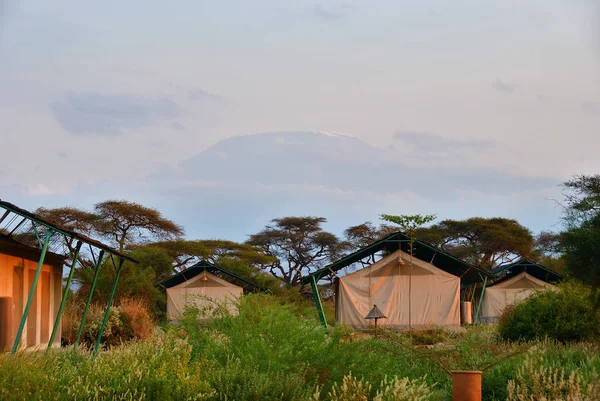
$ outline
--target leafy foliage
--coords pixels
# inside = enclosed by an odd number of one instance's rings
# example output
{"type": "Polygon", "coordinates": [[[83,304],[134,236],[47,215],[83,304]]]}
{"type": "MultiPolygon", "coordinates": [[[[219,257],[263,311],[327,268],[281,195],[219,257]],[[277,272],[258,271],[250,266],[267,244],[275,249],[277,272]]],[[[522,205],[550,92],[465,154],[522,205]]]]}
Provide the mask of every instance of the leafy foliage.
{"type": "Polygon", "coordinates": [[[270,272],[273,276],[281,278],[286,284],[299,285],[303,277],[338,257],[343,249],[344,244],[334,235],[323,230],[322,225],[327,221],[323,217],[285,217],[272,220],[261,232],[251,235],[247,243],[260,248],[268,255],[274,258],[274,262],[263,269],[270,272]]]}
{"type": "Polygon", "coordinates": [[[416,229],[416,237],[458,257],[480,268],[491,269],[501,263],[511,261],[518,257],[531,257],[534,245],[534,239],[530,231],[515,220],[503,218],[487,218],[475,217],[463,221],[449,220],[444,220],[427,228],[416,229]]]}
{"type": "Polygon", "coordinates": [[[383,224],[377,227],[369,221],[361,224],[347,228],[344,232],[345,239],[349,246],[353,250],[363,248],[384,237],[396,231],[395,227],[389,225],[383,224]]]}
{"type": "Polygon", "coordinates": [[[582,176],[577,176],[563,184],[566,190],[564,194],[566,203],[564,213],[564,220],[566,224],[566,231],[562,233],[561,238],[562,249],[566,266],[571,275],[592,286],[595,292],[593,301],[597,307],[600,307],[600,175],[582,176]]]}
{"type": "MultiPolygon", "coordinates": [[[[337,399],[392,400],[423,400],[438,401],[450,399],[450,376],[426,358],[421,358],[402,344],[408,342],[407,334],[395,332],[401,344],[371,335],[352,333],[340,328],[333,328],[328,335],[321,329],[313,307],[308,314],[281,303],[274,296],[250,295],[241,300],[237,317],[225,313],[222,318],[200,323],[197,319],[198,310],[189,310],[181,324],[167,327],[165,332],[157,332],[146,341],[114,347],[101,353],[94,359],[86,351],[72,352],[53,350],[48,353],[22,352],[11,358],[8,354],[0,355],[0,400],[41,399],[136,399],[277,400],[330,400],[335,392],[337,399]],[[415,354],[411,362],[410,352],[415,354]]],[[[416,348],[437,353],[456,367],[482,367],[498,358],[494,350],[502,351],[505,343],[498,340],[492,327],[478,327],[462,332],[449,331],[439,335],[433,347],[416,348]],[[451,356],[458,353],[461,357],[451,362],[451,356]]],[[[564,369],[566,379],[574,372],[584,390],[594,383],[594,372],[600,371],[600,353],[597,344],[561,344],[549,341],[530,343],[536,373],[541,366],[548,372],[564,369]]],[[[531,390],[544,381],[534,381],[523,362],[530,357],[520,355],[502,360],[483,374],[483,400],[488,401],[506,400],[508,396],[507,381],[512,380],[523,389],[519,393],[523,400],[541,399],[531,390]]]]}
{"type": "Polygon", "coordinates": [[[394,223],[401,227],[404,231],[411,232],[424,225],[435,220],[436,216],[434,215],[394,215],[382,214],[381,217],[383,220],[394,223]]]}
{"type": "Polygon", "coordinates": [[[212,263],[220,265],[224,259],[231,260],[238,260],[250,267],[257,268],[263,268],[276,262],[276,259],[272,256],[265,254],[263,250],[252,245],[226,240],[190,240],[176,239],[176,240],[157,242],[149,246],[160,248],[174,260],[174,270],[179,271],[200,260],[206,260],[212,263]]]}
{"type": "Polygon", "coordinates": [[[151,239],[165,239],[184,234],[183,228],[166,218],[157,210],[124,200],[109,200],[95,204],[93,212],[90,212],[70,207],[50,209],[41,208],[35,211],[41,217],[47,219],[67,228],[73,229],[85,234],[93,236],[117,246],[122,253],[127,246],[135,243],[146,242],[151,239]]]}
{"type": "MultiPolygon", "coordinates": [[[[155,248],[135,249],[129,254],[141,262],[137,264],[126,261],[122,269],[115,295],[115,302],[125,299],[134,298],[141,301],[160,318],[166,309],[166,295],[155,283],[172,275],[172,259],[160,250],[155,248]]],[[[117,274],[116,268],[113,264],[111,259],[106,259],[100,267],[93,299],[107,301],[117,274]]],[[[76,295],[77,299],[81,302],[85,302],[92,286],[95,269],[87,267],[81,267],[75,271],[74,281],[80,285],[76,295]]]]}
{"type": "Polygon", "coordinates": [[[564,342],[596,339],[600,338],[600,320],[590,301],[591,288],[574,282],[561,284],[556,292],[550,290],[534,294],[524,301],[514,306],[507,308],[501,317],[499,324],[499,333],[505,340],[530,340],[544,338],[549,338],[564,342]]]}
{"type": "Polygon", "coordinates": [[[600,213],[600,175],[579,175],[562,184],[566,190],[564,194],[566,203],[565,208],[565,221],[569,227],[577,227],[589,220],[595,219],[600,213]]]}

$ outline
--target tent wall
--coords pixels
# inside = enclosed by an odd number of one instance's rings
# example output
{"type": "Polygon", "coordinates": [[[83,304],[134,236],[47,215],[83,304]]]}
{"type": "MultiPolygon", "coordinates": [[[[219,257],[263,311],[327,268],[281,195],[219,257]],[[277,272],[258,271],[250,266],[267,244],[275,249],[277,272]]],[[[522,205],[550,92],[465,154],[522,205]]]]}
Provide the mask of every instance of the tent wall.
{"type": "Polygon", "coordinates": [[[518,275],[486,288],[483,299],[481,314],[481,322],[496,322],[508,305],[512,305],[526,299],[533,294],[541,290],[556,288],[553,285],[529,275],[525,271],[518,275]]]}
{"type": "Polygon", "coordinates": [[[238,313],[233,302],[238,298],[243,295],[243,288],[239,287],[219,278],[209,272],[205,272],[177,285],[166,289],[167,295],[167,317],[169,320],[176,321],[180,319],[184,311],[186,306],[195,306],[200,310],[215,308],[216,303],[224,304],[231,314],[238,313]]]}
{"type": "MultiPolygon", "coordinates": [[[[58,305],[62,296],[62,266],[55,266],[44,264],[38,282],[21,340],[21,345],[31,347],[46,347],[58,312],[58,305]]],[[[0,325],[1,337],[10,339],[4,343],[12,345],[16,335],[35,273],[38,261],[25,259],[21,257],[0,253],[0,298],[10,298],[11,308],[3,313],[0,319],[0,325]]],[[[54,345],[60,346],[60,330],[54,340],[54,345]]]]}
{"type": "Polygon", "coordinates": [[[409,323],[409,284],[411,280],[411,326],[416,327],[441,326],[460,326],[460,278],[444,271],[426,262],[413,258],[412,273],[408,262],[409,256],[401,251],[397,251],[370,266],[355,273],[340,278],[336,298],[336,318],[342,324],[357,327],[365,327],[371,324],[364,318],[375,303],[388,318],[380,320],[380,325],[396,327],[407,327],[409,323]]]}

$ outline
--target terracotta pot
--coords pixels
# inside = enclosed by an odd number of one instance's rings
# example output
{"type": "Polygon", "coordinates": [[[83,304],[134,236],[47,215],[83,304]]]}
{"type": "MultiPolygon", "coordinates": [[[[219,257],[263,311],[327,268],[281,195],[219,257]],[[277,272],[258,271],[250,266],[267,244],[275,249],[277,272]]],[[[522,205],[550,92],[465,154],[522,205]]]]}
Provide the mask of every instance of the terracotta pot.
{"type": "Polygon", "coordinates": [[[451,371],[452,377],[452,401],[481,401],[482,397],[482,371],[451,371]]]}

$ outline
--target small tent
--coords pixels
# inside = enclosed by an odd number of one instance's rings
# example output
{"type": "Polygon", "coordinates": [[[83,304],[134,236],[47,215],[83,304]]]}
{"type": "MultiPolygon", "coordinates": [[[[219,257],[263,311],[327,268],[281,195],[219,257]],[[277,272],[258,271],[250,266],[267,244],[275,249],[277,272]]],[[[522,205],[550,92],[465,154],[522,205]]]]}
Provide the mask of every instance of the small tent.
{"type": "Polygon", "coordinates": [[[174,321],[179,320],[187,306],[196,306],[199,310],[209,312],[203,316],[208,316],[213,309],[218,305],[224,306],[233,314],[237,313],[234,301],[245,293],[250,292],[266,291],[267,290],[231,272],[221,268],[207,261],[202,261],[158,284],[166,289],[167,299],[167,319],[174,321]]]}
{"type": "Polygon", "coordinates": [[[370,322],[364,318],[375,304],[387,318],[382,321],[382,325],[394,327],[409,327],[409,297],[410,295],[411,321],[412,327],[443,326],[460,326],[460,278],[429,263],[413,257],[412,269],[409,263],[409,255],[400,249],[390,255],[363,269],[340,278],[336,295],[336,319],[342,324],[356,327],[369,326],[370,322]]]}
{"type": "Polygon", "coordinates": [[[483,297],[481,316],[481,322],[496,322],[507,306],[515,304],[527,298],[538,291],[555,288],[553,284],[563,278],[561,275],[545,267],[526,259],[522,259],[517,262],[501,266],[492,272],[498,277],[492,284],[486,288],[483,297]]]}

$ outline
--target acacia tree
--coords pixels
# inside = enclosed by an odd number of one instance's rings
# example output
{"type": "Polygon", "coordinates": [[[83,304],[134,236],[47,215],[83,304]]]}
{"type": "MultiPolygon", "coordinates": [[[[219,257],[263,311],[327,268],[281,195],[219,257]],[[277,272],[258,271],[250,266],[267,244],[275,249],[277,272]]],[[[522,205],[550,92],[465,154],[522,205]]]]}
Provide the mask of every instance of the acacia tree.
{"type": "Polygon", "coordinates": [[[136,203],[123,200],[111,200],[99,203],[94,206],[94,211],[98,218],[94,225],[94,229],[99,235],[108,239],[112,242],[116,244],[121,252],[125,249],[126,244],[142,242],[152,239],[166,239],[183,235],[184,231],[183,228],[172,221],[164,217],[158,210],[146,207],[136,203]]]}
{"type": "Polygon", "coordinates": [[[421,228],[415,231],[418,239],[432,244],[457,257],[469,262],[478,267],[489,270],[501,263],[511,261],[518,257],[531,257],[534,246],[534,238],[530,230],[520,224],[516,220],[503,218],[487,218],[475,217],[463,221],[451,220],[444,220],[427,228],[421,228]]]}
{"type": "MultiPolygon", "coordinates": [[[[154,285],[160,278],[166,277],[166,269],[172,270],[169,256],[155,249],[133,250],[134,245],[144,243],[152,239],[169,239],[183,234],[183,229],[172,221],[164,217],[157,210],[123,200],[121,201],[107,201],[96,204],[92,212],[70,207],[51,209],[40,208],[35,213],[41,217],[54,222],[62,227],[73,230],[112,244],[118,247],[119,251],[123,252],[127,249],[133,251],[134,257],[140,257],[141,264],[127,263],[121,274],[122,283],[117,294],[119,297],[134,294],[148,300],[152,304],[156,304],[155,300],[160,298],[154,285]]],[[[80,286],[78,293],[84,295],[89,292],[98,260],[88,252],[81,251],[78,261],[83,268],[76,269],[74,279],[80,286]]],[[[101,266],[96,287],[97,294],[103,295],[109,292],[116,273],[116,269],[111,258],[105,258],[101,266]]],[[[75,244],[68,243],[72,255],[75,244]]]]}
{"type": "MultiPolygon", "coordinates": [[[[382,224],[378,227],[369,221],[361,224],[349,227],[344,232],[345,244],[344,248],[348,251],[355,251],[366,247],[386,236],[391,234],[397,231],[397,228],[386,224],[382,224]]],[[[367,258],[356,262],[363,266],[369,265],[375,262],[375,255],[371,255],[367,258]]]]}
{"type": "Polygon", "coordinates": [[[304,276],[316,270],[339,256],[344,244],[335,235],[323,230],[322,226],[327,220],[322,217],[287,217],[275,219],[260,232],[250,236],[247,244],[261,248],[268,255],[274,258],[274,262],[263,268],[274,276],[280,278],[286,283],[292,285],[299,285],[304,276]]]}
{"type": "Polygon", "coordinates": [[[163,216],[158,210],[146,207],[136,203],[123,200],[111,200],[97,203],[92,212],[70,207],[57,208],[53,209],[40,208],[36,212],[39,216],[54,222],[64,227],[95,237],[113,244],[122,252],[128,246],[153,240],[168,239],[183,235],[183,228],[163,216]]]}
{"type": "Polygon", "coordinates": [[[355,250],[363,248],[384,237],[398,230],[392,226],[383,224],[378,227],[369,221],[361,224],[349,227],[344,232],[345,239],[350,249],[355,250]]]}
{"type": "Polygon", "coordinates": [[[261,269],[275,262],[275,258],[264,253],[262,249],[255,247],[251,245],[227,240],[189,240],[177,239],[175,240],[157,242],[149,244],[148,246],[158,248],[162,250],[174,260],[173,265],[174,272],[180,271],[201,260],[206,260],[217,265],[221,264],[226,260],[234,260],[241,261],[249,267],[261,269]]]}

